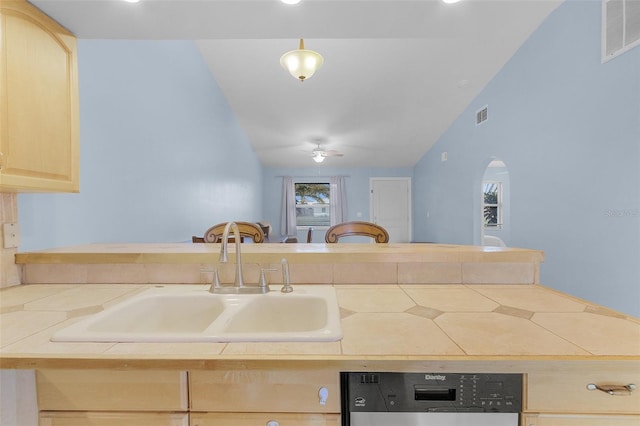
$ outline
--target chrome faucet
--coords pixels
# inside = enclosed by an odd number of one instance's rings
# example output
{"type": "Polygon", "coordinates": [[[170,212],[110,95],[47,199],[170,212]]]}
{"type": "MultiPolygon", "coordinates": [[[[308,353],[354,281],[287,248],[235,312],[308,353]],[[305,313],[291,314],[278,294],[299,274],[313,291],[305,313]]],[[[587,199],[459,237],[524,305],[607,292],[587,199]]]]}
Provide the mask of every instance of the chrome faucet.
{"type": "Polygon", "coordinates": [[[228,222],[225,227],[223,232],[221,249],[219,257],[219,263],[228,263],[228,242],[229,232],[233,231],[235,240],[236,258],[236,274],[233,286],[221,285],[218,270],[214,270],[214,275],[213,282],[209,291],[213,293],[238,294],[253,294],[260,293],[264,294],[269,292],[269,288],[266,280],[265,271],[269,271],[272,269],[262,269],[260,283],[258,286],[245,286],[242,269],[241,250],[241,239],[239,227],[235,222],[228,222]]]}
{"type": "Polygon", "coordinates": [[[219,259],[220,263],[228,263],[228,238],[230,230],[233,229],[235,242],[236,254],[236,273],[234,282],[234,286],[238,288],[244,287],[244,282],[242,270],[241,255],[241,244],[239,228],[235,222],[228,222],[224,229],[222,237],[222,244],[219,259]]]}

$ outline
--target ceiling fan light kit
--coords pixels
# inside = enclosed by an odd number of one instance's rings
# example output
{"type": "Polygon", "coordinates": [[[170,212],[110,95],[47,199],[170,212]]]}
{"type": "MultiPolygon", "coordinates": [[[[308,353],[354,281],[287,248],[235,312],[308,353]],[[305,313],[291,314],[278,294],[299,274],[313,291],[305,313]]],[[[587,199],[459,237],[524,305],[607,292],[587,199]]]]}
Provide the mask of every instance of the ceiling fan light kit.
{"type": "Polygon", "coordinates": [[[316,151],[314,151],[312,156],[313,160],[317,163],[320,163],[324,161],[325,157],[322,152],[316,151]]]}
{"type": "Polygon", "coordinates": [[[302,82],[311,77],[323,64],[323,57],[318,53],[314,51],[305,49],[303,39],[300,39],[299,45],[299,49],[290,51],[282,55],[280,59],[280,63],[293,77],[298,79],[302,82]]]}
{"type": "Polygon", "coordinates": [[[320,163],[324,161],[325,158],[330,157],[341,157],[344,155],[343,154],[335,150],[323,150],[319,144],[317,148],[312,153],[312,158],[316,163],[320,163]]]}

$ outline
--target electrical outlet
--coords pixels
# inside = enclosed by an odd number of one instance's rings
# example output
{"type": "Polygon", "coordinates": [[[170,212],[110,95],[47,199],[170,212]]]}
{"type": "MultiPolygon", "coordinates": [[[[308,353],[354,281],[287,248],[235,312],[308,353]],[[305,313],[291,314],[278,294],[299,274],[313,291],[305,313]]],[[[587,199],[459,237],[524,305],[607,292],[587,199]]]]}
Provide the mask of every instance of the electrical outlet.
{"type": "Polygon", "coordinates": [[[441,155],[441,162],[443,162],[447,161],[448,157],[448,156],[447,152],[442,152],[441,155]]]}
{"type": "Polygon", "coordinates": [[[3,226],[3,240],[4,248],[17,248],[19,244],[20,236],[20,232],[18,223],[4,223],[3,226]]]}

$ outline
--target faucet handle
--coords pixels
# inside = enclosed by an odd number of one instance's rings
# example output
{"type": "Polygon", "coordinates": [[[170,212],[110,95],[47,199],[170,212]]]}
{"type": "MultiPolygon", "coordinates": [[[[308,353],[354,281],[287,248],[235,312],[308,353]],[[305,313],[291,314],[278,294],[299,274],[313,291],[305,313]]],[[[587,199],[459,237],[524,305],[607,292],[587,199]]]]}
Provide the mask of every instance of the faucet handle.
{"type": "Polygon", "coordinates": [[[213,269],[213,278],[212,283],[209,289],[209,292],[213,293],[220,289],[222,287],[221,286],[218,269],[216,268],[217,269],[213,269]]]}
{"type": "Polygon", "coordinates": [[[259,286],[262,287],[267,287],[268,285],[268,281],[266,276],[266,272],[278,271],[278,269],[276,268],[261,268],[259,286]]]}

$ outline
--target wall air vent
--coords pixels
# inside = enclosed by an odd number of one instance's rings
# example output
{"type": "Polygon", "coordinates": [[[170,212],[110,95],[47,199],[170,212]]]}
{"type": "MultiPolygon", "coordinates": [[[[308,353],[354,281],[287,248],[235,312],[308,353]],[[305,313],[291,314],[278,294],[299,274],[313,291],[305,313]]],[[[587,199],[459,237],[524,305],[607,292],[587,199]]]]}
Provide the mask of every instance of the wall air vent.
{"type": "Polygon", "coordinates": [[[602,62],[605,62],[631,49],[636,46],[640,45],[640,0],[602,0],[602,62]]]}
{"type": "Polygon", "coordinates": [[[484,106],[484,107],[477,111],[476,112],[476,125],[480,125],[488,119],[488,106],[484,106]]]}

